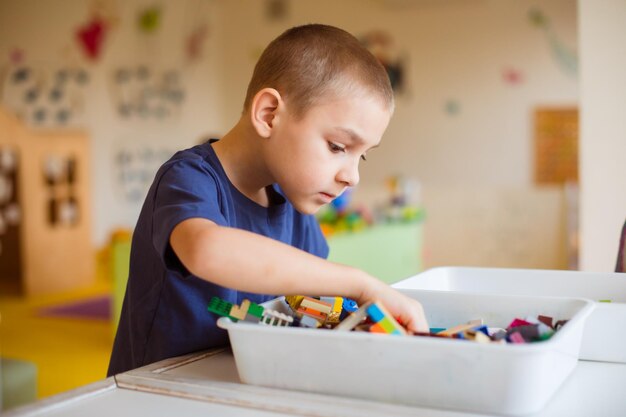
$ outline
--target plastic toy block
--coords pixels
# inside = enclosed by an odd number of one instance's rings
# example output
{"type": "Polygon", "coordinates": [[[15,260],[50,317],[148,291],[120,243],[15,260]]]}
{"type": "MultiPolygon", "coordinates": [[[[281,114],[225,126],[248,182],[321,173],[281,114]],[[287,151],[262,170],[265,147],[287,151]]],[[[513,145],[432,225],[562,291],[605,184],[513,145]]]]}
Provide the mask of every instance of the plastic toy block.
{"type": "Polygon", "coordinates": [[[472,329],[473,331],[482,333],[488,337],[489,335],[488,327],[485,325],[481,325],[472,329]]]}
{"type": "Polygon", "coordinates": [[[274,310],[266,309],[264,311],[263,317],[260,321],[261,325],[262,324],[277,326],[289,326],[293,321],[293,317],[287,315],[274,310]]]}
{"type": "Polygon", "coordinates": [[[402,333],[397,329],[392,326],[386,326],[383,324],[386,320],[382,320],[379,322],[374,324],[369,327],[369,331],[373,333],[378,333],[394,335],[402,335],[402,333]]]}
{"type": "Polygon", "coordinates": [[[208,306],[207,305],[207,310],[218,315],[231,318],[234,322],[239,320],[235,317],[230,316],[230,312],[232,308],[233,304],[222,299],[218,297],[212,297],[208,306]]]}
{"type": "Polygon", "coordinates": [[[613,301],[609,299],[601,299],[603,300],[598,300],[598,302],[605,303],[610,303],[613,301]]]}
{"type": "Polygon", "coordinates": [[[383,319],[385,316],[385,314],[381,309],[377,303],[373,303],[367,310],[367,313],[371,320],[376,323],[383,319]]]}
{"type": "Polygon", "coordinates": [[[495,341],[505,340],[505,339],[507,335],[506,331],[503,329],[499,329],[492,333],[491,338],[495,341]]]}
{"type": "Polygon", "coordinates": [[[317,320],[312,317],[304,315],[300,319],[300,327],[317,328],[321,326],[321,323],[317,320]]]}
{"type": "Polygon", "coordinates": [[[309,309],[316,310],[327,315],[332,311],[332,304],[328,303],[309,297],[305,296],[300,304],[300,308],[305,308],[309,309]]]}
{"type": "Polygon", "coordinates": [[[367,309],[367,314],[373,322],[377,323],[381,323],[381,326],[386,329],[391,329],[387,333],[392,333],[397,330],[401,334],[406,334],[406,331],[384,307],[381,303],[376,302],[370,305],[367,309]]]}
{"type": "Polygon", "coordinates": [[[491,343],[491,341],[490,337],[481,331],[477,331],[474,336],[474,341],[475,341],[479,343],[483,343],[488,344],[486,343],[491,343]]]}
{"type": "Polygon", "coordinates": [[[359,309],[357,303],[353,300],[348,298],[344,298],[343,301],[342,305],[343,309],[347,311],[348,312],[353,313],[357,311],[359,309]]]}
{"type": "Polygon", "coordinates": [[[336,312],[341,313],[343,306],[343,298],[341,297],[334,297],[334,303],[332,309],[333,312],[336,312]]]}
{"type": "Polygon", "coordinates": [[[263,317],[263,315],[265,308],[255,303],[251,302],[249,308],[247,312],[247,316],[251,316],[255,317],[259,319],[263,317]]]}
{"type": "Polygon", "coordinates": [[[300,295],[295,295],[293,296],[285,296],[285,300],[294,312],[297,311],[304,296],[300,295]]]}
{"type": "Polygon", "coordinates": [[[380,325],[387,333],[393,333],[396,329],[393,323],[386,317],[385,317],[376,324],[380,325]]]}
{"type": "Polygon", "coordinates": [[[353,329],[361,323],[367,316],[367,309],[372,304],[368,302],[355,312],[351,314],[339,323],[334,329],[338,331],[349,331],[353,329]]]}
{"type": "Polygon", "coordinates": [[[545,324],[546,325],[551,328],[553,328],[553,318],[548,316],[539,315],[538,317],[538,321],[545,324]]]}
{"type": "Polygon", "coordinates": [[[472,328],[475,327],[475,324],[469,324],[464,324],[458,325],[447,329],[441,332],[436,333],[445,336],[452,336],[457,334],[458,333],[463,332],[472,328]]]}
{"type": "Polygon", "coordinates": [[[554,329],[557,330],[558,330],[568,322],[568,320],[558,320],[554,325],[554,329]]]}
{"type": "Polygon", "coordinates": [[[236,318],[240,320],[244,320],[246,316],[249,309],[251,303],[248,299],[244,299],[241,304],[240,306],[233,304],[230,311],[230,316],[236,318]]]}
{"type": "Polygon", "coordinates": [[[430,333],[438,333],[443,331],[447,329],[445,328],[436,328],[434,327],[429,329],[430,333]]]}
{"type": "Polygon", "coordinates": [[[333,310],[335,302],[337,297],[320,297],[319,301],[325,303],[330,304],[331,306],[331,311],[333,310]]]}
{"type": "Polygon", "coordinates": [[[297,311],[298,314],[309,316],[317,320],[324,322],[327,316],[327,315],[313,309],[304,307],[301,306],[297,311]]]}
{"type": "Polygon", "coordinates": [[[379,324],[381,323],[376,323],[372,325],[371,325],[369,329],[370,332],[375,333],[380,333],[385,334],[389,333],[379,324]]]}
{"type": "Polygon", "coordinates": [[[520,326],[533,324],[528,322],[527,321],[516,318],[511,322],[507,328],[508,329],[509,329],[520,326]]]}
{"type": "Polygon", "coordinates": [[[517,344],[521,344],[526,343],[526,342],[523,337],[519,332],[515,332],[511,334],[508,337],[511,342],[517,344]]]}

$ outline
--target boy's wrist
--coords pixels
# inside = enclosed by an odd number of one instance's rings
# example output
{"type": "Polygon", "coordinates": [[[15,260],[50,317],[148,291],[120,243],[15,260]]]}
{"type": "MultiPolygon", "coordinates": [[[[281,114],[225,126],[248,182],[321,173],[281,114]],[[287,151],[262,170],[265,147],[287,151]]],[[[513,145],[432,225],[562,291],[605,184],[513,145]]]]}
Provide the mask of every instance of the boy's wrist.
{"type": "Polygon", "coordinates": [[[365,272],[361,270],[356,269],[356,287],[355,298],[358,303],[362,304],[368,301],[371,301],[375,299],[381,282],[372,276],[365,272]]]}

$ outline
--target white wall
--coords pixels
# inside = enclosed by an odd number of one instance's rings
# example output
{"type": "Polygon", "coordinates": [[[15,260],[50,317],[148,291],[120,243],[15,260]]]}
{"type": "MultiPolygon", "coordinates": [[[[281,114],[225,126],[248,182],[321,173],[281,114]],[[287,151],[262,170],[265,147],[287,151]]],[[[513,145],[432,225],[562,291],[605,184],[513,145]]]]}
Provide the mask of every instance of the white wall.
{"type": "Polygon", "coordinates": [[[98,245],[104,244],[112,229],[119,226],[134,227],[141,204],[122,198],[114,173],[114,154],[122,147],[129,146],[176,150],[194,144],[203,134],[223,130],[221,109],[218,97],[222,95],[219,79],[220,70],[220,46],[215,35],[220,22],[212,2],[184,0],[158,2],[163,6],[161,29],[153,36],[142,36],[135,25],[139,9],[155,4],[144,0],[134,0],[109,3],[118,5],[118,24],[110,30],[105,40],[102,55],[96,63],[89,63],[79,55],[74,36],[75,29],[88,21],[92,2],[81,0],[0,0],[0,66],[6,67],[9,51],[16,47],[25,50],[25,64],[61,66],[77,62],[87,66],[91,78],[86,90],[85,125],[91,138],[92,162],[92,206],[94,210],[93,240],[98,245]],[[186,89],[186,100],[179,118],[166,121],[123,119],[117,115],[111,91],[112,72],[120,66],[135,66],[141,64],[160,69],[180,69],[186,89]],[[184,39],[191,24],[199,21],[195,13],[202,12],[214,36],[207,37],[203,59],[194,65],[184,65],[184,39]]]}
{"type": "Polygon", "coordinates": [[[579,0],[581,88],[580,182],[581,186],[581,269],[597,271],[613,271],[616,262],[620,232],[626,218],[626,84],[623,79],[626,72],[626,2],[622,0],[579,0]]]}
{"type": "MultiPolygon", "coordinates": [[[[139,205],[119,200],[112,175],[112,158],[118,144],[140,141],[178,148],[192,144],[203,133],[224,133],[239,117],[246,86],[256,59],[265,45],[286,28],[300,23],[317,22],[339,25],[359,36],[372,29],[381,29],[390,33],[396,42],[395,49],[408,60],[408,93],[398,97],[396,112],[381,147],[370,154],[362,169],[363,186],[380,185],[385,177],[398,173],[413,177],[429,186],[529,186],[532,181],[532,111],[536,106],[576,105],[578,98],[578,80],[560,67],[551,50],[546,33],[528,23],[528,11],[538,6],[550,20],[551,26],[562,44],[575,49],[577,40],[576,4],[574,0],[438,1],[401,2],[381,0],[290,1],[288,18],[280,21],[268,21],[265,12],[266,2],[255,0],[162,0],[164,21],[156,40],[147,43],[138,36],[134,23],[138,9],[151,3],[146,0],[116,2],[120,8],[120,22],[107,41],[102,59],[93,66],[87,120],[93,143],[93,194],[95,213],[94,242],[102,244],[114,226],[134,226],[139,205]],[[165,123],[132,123],[121,121],[112,108],[107,84],[111,70],[118,64],[148,63],[156,66],[181,65],[181,39],[192,16],[206,14],[211,32],[205,50],[205,60],[186,70],[188,98],[180,121],[165,123]],[[506,67],[518,68],[524,74],[525,82],[515,87],[502,82],[501,71],[506,67]],[[459,101],[460,113],[452,117],[443,110],[447,99],[459,101]]],[[[73,29],[87,20],[89,2],[78,0],[0,0],[0,51],[7,51],[14,46],[25,48],[28,61],[59,61],[60,49],[72,43],[73,29]]]]}
{"type": "Polygon", "coordinates": [[[532,111],[537,106],[577,105],[578,96],[577,79],[562,70],[552,55],[545,33],[529,23],[527,13],[533,7],[540,4],[562,44],[576,48],[576,6],[574,1],[468,1],[414,2],[412,7],[387,7],[397,2],[375,1],[336,1],[292,2],[290,18],[280,24],[265,24],[262,3],[248,0],[232,0],[224,5],[224,17],[233,24],[227,25],[224,40],[230,55],[223,61],[229,69],[225,83],[233,93],[224,109],[227,118],[233,120],[238,115],[241,100],[254,63],[250,53],[256,47],[260,48],[287,27],[308,22],[322,22],[340,26],[359,36],[371,29],[384,29],[394,37],[397,50],[408,58],[409,94],[398,97],[396,112],[381,147],[372,153],[362,172],[364,182],[379,182],[394,172],[414,176],[427,184],[471,184],[512,185],[529,184],[532,180],[532,111]],[[501,70],[509,65],[525,73],[526,83],[511,87],[502,81],[501,70]],[[461,112],[453,118],[443,110],[448,98],[455,98],[461,105],[461,112]],[[245,31],[246,26],[259,29],[245,31]]]}

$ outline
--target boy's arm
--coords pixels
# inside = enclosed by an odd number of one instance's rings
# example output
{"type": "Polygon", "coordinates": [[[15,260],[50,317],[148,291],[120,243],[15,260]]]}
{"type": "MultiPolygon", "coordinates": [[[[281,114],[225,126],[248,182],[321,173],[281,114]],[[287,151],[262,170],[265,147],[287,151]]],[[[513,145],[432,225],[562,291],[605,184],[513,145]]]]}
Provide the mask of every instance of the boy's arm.
{"type": "Polygon", "coordinates": [[[181,262],[193,275],[222,286],[253,293],[296,295],[303,294],[317,296],[342,296],[355,299],[360,303],[379,300],[411,330],[428,331],[428,327],[420,304],[394,290],[390,287],[360,270],[328,261],[272,239],[247,231],[217,225],[210,220],[199,218],[192,218],[179,223],[173,230],[170,237],[170,244],[181,262]]]}

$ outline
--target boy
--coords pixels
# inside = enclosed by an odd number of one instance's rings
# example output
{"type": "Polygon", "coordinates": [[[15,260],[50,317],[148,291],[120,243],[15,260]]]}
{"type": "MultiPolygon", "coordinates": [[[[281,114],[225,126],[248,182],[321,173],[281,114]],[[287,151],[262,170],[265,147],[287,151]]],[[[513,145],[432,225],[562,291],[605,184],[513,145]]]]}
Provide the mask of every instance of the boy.
{"type": "Polygon", "coordinates": [[[250,82],[241,119],[220,141],[212,141],[178,153],[161,167],[149,191],[133,235],[129,279],[108,373],[112,375],[162,359],[226,344],[227,334],[216,327],[215,317],[205,309],[213,295],[238,304],[245,298],[260,304],[278,295],[344,296],[362,302],[379,300],[412,331],[429,331],[421,305],[360,270],[326,261],[328,247],[313,214],[359,180],[358,165],[368,150],[378,145],[393,111],[393,95],[386,72],[381,65],[353,36],[342,30],[325,25],[306,25],[288,30],[270,44],[259,59],[250,82]]]}

